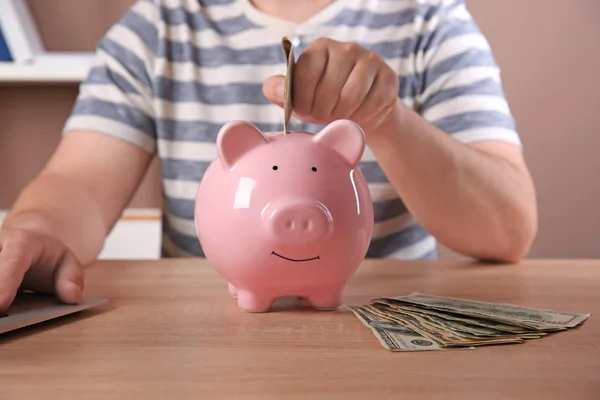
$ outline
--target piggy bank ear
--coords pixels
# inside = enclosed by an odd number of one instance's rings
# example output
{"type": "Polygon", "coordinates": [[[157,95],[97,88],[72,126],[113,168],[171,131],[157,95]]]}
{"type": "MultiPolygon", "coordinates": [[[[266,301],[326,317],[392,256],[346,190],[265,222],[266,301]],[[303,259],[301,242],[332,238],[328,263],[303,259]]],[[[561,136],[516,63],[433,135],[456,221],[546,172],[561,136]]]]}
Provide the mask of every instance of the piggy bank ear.
{"type": "Polygon", "coordinates": [[[217,147],[218,156],[221,162],[229,168],[233,167],[240,158],[249,151],[258,146],[267,143],[268,139],[263,135],[261,131],[252,124],[242,121],[233,121],[224,125],[219,132],[216,143],[217,147]]]}
{"type": "Polygon", "coordinates": [[[342,157],[348,161],[352,168],[356,167],[362,157],[366,145],[363,131],[357,124],[349,120],[337,120],[328,125],[315,135],[314,140],[333,149],[335,151],[342,155],[342,157]]]}

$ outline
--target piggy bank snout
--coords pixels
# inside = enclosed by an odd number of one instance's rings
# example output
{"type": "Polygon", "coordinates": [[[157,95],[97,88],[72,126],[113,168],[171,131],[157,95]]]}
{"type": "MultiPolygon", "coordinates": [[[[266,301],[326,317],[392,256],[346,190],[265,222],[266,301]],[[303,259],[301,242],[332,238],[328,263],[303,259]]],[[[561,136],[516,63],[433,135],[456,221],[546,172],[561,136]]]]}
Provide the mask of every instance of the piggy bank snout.
{"type": "Polygon", "coordinates": [[[323,239],[328,235],[331,225],[331,218],[329,212],[324,206],[317,203],[299,203],[276,205],[268,216],[268,223],[272,233],[278,241],[282,242],[302,244],[316,242],[323,239]]]}

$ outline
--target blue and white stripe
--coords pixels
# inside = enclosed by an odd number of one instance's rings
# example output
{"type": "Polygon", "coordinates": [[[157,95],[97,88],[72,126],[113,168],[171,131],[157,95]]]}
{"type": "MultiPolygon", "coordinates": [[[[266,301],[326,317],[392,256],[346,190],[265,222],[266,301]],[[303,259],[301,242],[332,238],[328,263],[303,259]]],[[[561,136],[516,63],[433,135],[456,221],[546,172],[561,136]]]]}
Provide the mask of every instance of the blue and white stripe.
{"type": "MultiPolygon", "coordinates": [[[[521,145],[508,104],[504,96],[499,71],[487,41],[469,14],[463,0],[338,0],[304,24],[286,22],[261,13],[246,0],[138,0],[126,15],[110,29],[98,46],[95,61],[64,130],[85,129],[100,131],[137,145],[149,153],[158,154],[161,160],[165,201],[163,244],[163,254],[173,256],[203,256],[193,221],[194,201],[198,185],[208,165],[216,156],[215,139],[220,126],[233,119],[247,120],[265,132],[282,130],[282,112],[262,95],[262,84],[266,78],[285,71],[285,57],[281,49],[281,36],[298,37],[295,50],[297,57],[317,36],[354,42],[379,53],[400,79],[399,97],[409,106],[457,140],[467,143],[483,140],[501,140],[521,145]]],[[[436,242],[408,212],[368,148],[360,164],[374,201],[375,229],[368,256],[412,259],[436,257],[436,242]]],[[[294,120],[292,128],[316,132],[323,127],[294,120]]]]}

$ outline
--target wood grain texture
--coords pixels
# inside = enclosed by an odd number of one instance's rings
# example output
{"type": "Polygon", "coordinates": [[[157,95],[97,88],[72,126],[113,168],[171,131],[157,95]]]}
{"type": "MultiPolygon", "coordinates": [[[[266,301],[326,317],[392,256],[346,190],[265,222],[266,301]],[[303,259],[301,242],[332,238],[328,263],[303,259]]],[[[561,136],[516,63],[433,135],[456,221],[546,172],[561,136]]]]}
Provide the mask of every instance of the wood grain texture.
{"type": "Polygon", "coordinates": [[[581,327],[522,344],[482,348],[470,351],[394,353],[385,350],[367,328],[348,311],[323,312],[293,308],[294,302],[283,301],[269,314],[245,314],[238,310],[223,281],[205,261],[184,259],[136,262],[100,261],[88,270],[86,296],[110,298],[109,303],[92,310],[0,337],[0,399],[60,398],[66,399],[111,398],[145,399],[184,398],[237,399],[388,399],[408,398],[431,399],[600,399],[600,261],[529,261],[519,265],[480,265],[462,261],[414,262],[366,261],[347,287],[345,304],[363,304],[373,297],[419,292],[593,314],[581,327]]]}

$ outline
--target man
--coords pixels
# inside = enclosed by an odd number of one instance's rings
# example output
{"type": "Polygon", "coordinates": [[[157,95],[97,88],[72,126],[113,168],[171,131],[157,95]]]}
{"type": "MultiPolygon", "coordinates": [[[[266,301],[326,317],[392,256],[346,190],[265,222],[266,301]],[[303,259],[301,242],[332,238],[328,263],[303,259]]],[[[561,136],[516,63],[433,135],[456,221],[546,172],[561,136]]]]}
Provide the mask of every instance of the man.
{"type": "Polygon", "coordinates": [[[292,38],[298,58],[294,85],[296,122],[291,128],[315,133],[331,121],[348,117],[364,129],[368,148],[360,166],[370,184],[375,210],[375,231],[367,257],[434,258],[436,239],[458,252],[480,259],[516,262],[526,254],[536,233],[537,217],[534,188],[521,152],[521,146],[501,85],[499,72],[487,43],[461,0],[426,0],[366,1],[356,0],[139,0],[100,42],[94,66],[83,85],[59,147],[40,175],[22,192],[0,231],[0,310],[9,307],[19,286],[54,293],[64,302],[78,302],[83,294],[84,266],[96,259],[108,234],[137,187],[153,155],[161,159],[165,205],[163,252],[165,256],[203,256],[193,228],[193,199],[207,164],[214,158],[216,133],[224,123],[236,119],[252,122],[263,131],[281,130],[284,56],[280,40],[285,35],[292,38]]]}

